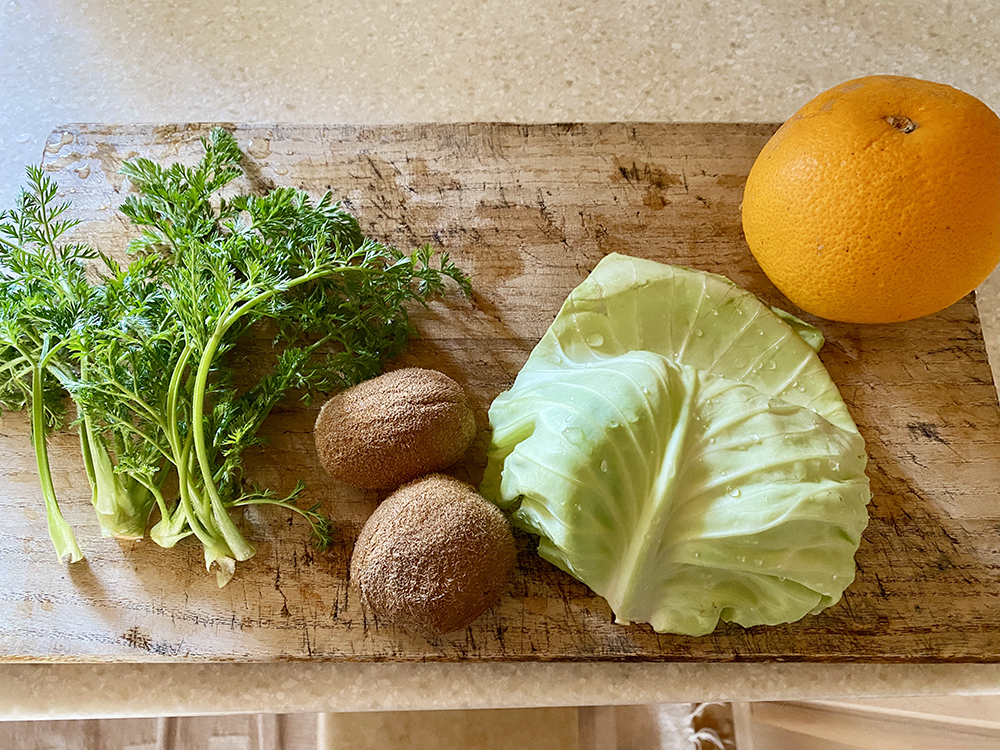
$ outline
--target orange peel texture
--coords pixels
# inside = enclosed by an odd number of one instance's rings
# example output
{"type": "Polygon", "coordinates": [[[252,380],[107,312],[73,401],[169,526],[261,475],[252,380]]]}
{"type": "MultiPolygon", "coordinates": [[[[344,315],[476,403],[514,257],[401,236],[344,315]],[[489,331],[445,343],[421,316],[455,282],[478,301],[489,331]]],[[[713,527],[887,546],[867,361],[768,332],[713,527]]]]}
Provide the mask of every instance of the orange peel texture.
{"type": "Polygon", "coordinates": [[[821,318],[854,323],[888,323],[923,317],[950,306],[976,288],[1000,262],[1000,118],[978,99],[946,85],[897,76],[872,76],[846,82],[816,97],[782,125],[761,151],[748,176],[742,204],[743,229],[749,248],[770,280],[798,307],[821,318]]]}

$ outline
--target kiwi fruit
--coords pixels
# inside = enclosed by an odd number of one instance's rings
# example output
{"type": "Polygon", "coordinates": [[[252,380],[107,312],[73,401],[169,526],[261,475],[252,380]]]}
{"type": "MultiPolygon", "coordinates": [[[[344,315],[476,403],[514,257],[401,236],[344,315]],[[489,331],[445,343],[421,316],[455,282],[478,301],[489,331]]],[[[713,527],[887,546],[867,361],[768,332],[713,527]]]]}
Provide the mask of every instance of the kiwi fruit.
{"type": "Polygon", "coordinates": [[[507,586],[516,561],[516,547],[509,524],[499,509],[462,481],[440,474],[431,474],[408,483],[389,495],[368,519],[356,542],[350,565],[351,583],[358,589],[363,605],[380,619],[429,638],[464,628],[496,603],[507,586]]]}
{"type": "Polygon", "coordinates": [[[392,488],[424,474],[441,471],[456,463],[466,452],[476,433],[475,417],[465,392],[457,382],[440,372],[422,368],[406,368],[392,371],[349,388],[330,398],[321,409],[313,432],[320,464],[331,476],[351,486],[367,489],[392,488]]]}

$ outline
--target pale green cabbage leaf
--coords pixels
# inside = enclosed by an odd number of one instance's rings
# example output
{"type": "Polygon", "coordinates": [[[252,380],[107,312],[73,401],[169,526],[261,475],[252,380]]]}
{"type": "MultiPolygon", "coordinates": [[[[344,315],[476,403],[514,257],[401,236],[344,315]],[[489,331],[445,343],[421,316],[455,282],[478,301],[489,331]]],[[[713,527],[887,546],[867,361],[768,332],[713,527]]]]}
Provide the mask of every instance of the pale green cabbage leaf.
{"type": "Polygon", "coordinates": [[[794,621],[836,603],[855,576],[854,556],[868,520],[866,506],[870,499],[864,443],[837,390],[808,340],[821,344],[818,331],[795,318],[785,319],[722,276],[612,254],[572,293],[508,391],[495,400],[489,412],[493,433],[482,493],[510,514],[515,524],[539,537],[539,555],[581,580],[607,600],[619,622],[649,622],[656,631],[700,635],[713,631],[720,619],[748,626],[794,621]]]}

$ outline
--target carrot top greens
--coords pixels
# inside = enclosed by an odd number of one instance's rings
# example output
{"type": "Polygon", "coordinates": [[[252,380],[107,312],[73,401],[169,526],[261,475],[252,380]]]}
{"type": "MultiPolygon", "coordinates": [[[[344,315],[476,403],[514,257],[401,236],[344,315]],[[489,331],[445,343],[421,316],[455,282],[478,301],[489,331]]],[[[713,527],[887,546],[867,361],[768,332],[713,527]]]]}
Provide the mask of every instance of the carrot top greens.
{"type": "Polygon", "coordinates": [[[428,245],[408,254],[364,236],[356,219],[328,194],[315,201],[301,191],[282,187],[263,195],[220,197],[219,192],[242,174],[242,153],[230,132],[217,128],[202,142],[206,153],[196,166],[163,166],[147,159],[132,159],[121,169],[136,190],[120,210],[141,232],[130,244],[127,264],[86,245],[60,243],[75,223],[64,218],[67,204],[57,204],[56,188],[40,169],[29,169],[29,183],[13,210],[0,215],[0,405],[8,409],[30,408],[32,434],[53,542],[61,559],[78,560],[83,556],[58,508],[47,461],[46,432],[60,424],[67,392],[75,403],[81,444],[99,522],[107,535],[141,538],[154,507],[160,516],[149,532],[155,542],[168,548],[191,534],[202,543],[206,562],[223,586],[254,549],[237,526],[235,508],[269,503],[297,511],[309,521],[321,546],[329,538],[329,522],[318,509],[298,506],[302,482],[286,498],[247,484],[242,468],[242,452],[265,441],[260,428],[273,407],[292,390],[304,395],[335,390],[379,374],[387,360],[403,351],[413,331],[406,308],[444,292],[448,278],[469,294],[469,279],[443,253],[436,257],[428,245]],[[244,370],[235,378],[231,354],[239,341],[266,321],[274,334],[275,360],[247,384],[244,370]],[[86,270],[96,263],[98,280],[89,282],[86,270]]]}

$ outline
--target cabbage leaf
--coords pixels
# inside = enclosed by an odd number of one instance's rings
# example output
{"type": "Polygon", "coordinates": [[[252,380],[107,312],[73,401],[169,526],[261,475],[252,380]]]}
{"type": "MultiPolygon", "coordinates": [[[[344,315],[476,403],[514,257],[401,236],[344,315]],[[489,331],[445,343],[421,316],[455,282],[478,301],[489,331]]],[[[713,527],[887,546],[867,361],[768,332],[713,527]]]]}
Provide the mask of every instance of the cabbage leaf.
{"type": "Polygon", "coordinates": [[[868,484],[864,443],[835,386],[807,339],[822,342],[801,320],[785,320],[746,291],[717,275],[612,254],[572,293],[508,391],[497,398],[489,410],[493,433],[482,493],[507,512],[517,526],[539,536],[539,555],[581,580],[607,600],[619,622],[648,622],[657,631],[703,636],[723,620],[749,626],[793,621],[834,604],[854,578],[854,556],[867,523],[868,484]]]}

